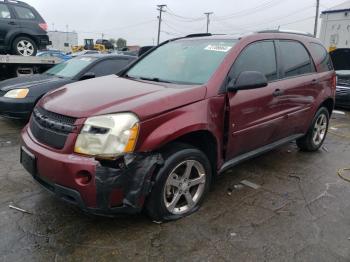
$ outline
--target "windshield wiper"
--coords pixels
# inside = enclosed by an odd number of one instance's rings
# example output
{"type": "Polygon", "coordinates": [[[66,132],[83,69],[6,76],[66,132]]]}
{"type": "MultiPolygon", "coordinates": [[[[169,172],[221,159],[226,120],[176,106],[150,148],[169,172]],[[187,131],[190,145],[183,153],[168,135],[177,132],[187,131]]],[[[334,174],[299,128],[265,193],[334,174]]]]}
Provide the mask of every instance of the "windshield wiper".
{"type": "Polygon", "coordinates": [[[130,76],[127,74],[125,74],[124,77],[126,78],[133,79],[137,79],[134,77],[130,76]]]}
{"type": "Polygon", "coordinates": [[[141,77],[138,79],[149,81],[157,82],[170,83],[175,83],[167,80],[165,80],[161,79],[156,77],[152,78],[145,77],[141,77]]]}

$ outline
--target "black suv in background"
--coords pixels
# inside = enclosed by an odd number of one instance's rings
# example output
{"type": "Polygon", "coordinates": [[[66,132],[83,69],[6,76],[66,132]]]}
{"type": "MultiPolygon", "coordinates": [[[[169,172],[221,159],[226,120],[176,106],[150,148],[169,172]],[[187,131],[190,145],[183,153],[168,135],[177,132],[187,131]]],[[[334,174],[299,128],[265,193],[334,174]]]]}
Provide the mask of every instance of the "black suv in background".
{"type": "Polygon", "coordinates": [[[0,52],[24,56],[35,56],[39,48],[40,49],[45,49],[48,44],[49,46],[49,39],[47,35],[47,24],[37,11],[32,7],[24,2],[11,0],[0,0],[0,52]]]}

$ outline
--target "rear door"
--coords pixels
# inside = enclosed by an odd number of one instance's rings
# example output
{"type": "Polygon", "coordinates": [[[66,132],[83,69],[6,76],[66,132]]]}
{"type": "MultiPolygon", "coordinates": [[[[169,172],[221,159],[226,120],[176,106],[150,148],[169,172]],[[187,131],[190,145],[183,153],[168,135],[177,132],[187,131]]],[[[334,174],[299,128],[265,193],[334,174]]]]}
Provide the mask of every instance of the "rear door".
{"type": "Polygon", "coordinates": [[[301,134],[310,123],[310,114],[312,111],[312,106],[320,91],[319,88],[319,79],[311,56],[305,46],[301,42],[293,40],[280,40],[276,42],[278,47],[282,70],[281,88],[282,92],[280,96],[278,96],[278,101],[285,117],[284,122],[279,133],[281,136],[286,137],[297,134],[301,134]]]}
{"type": "Polygon", "coordinates": [[[4,4],[5,3],[0,3],[0,46],[3,46],[7,44],[6,42],[5,44],[6,38],[6,36],[14,29],[18,28],[20,26],[19,25],[14,18],[8,5],[4,4]]]}
{"type": "Polygon", "coordinates": [[[277,100],[273,94],[281,87],[279,80],[279,72],[277,64],[277,60],[275,44],[271,39],[266,41],[260,41],[252,43],[243,50],[234,63],[229,74],[229,80],[236,79],[241,72],[248,71],[258,71],[266,75],[269,82],[268,86],[261,88],[249,90],[242,90],[235,92],[227,92],[229,103],[229,129],[226,159],[227,161],[237,156],[261,147],[265,145],[270,144],[278,139],[277,133],[280,128],[283,116],[277,100]]]}
{"type": "Polygon", "coordinates": [[[22,6],[16,5],[12,5],[12,7],[20,24],[21,27],[29,31],[24,31],[34,35],[39,35],[46,34],[46,31],[41,28],[40,28],[39,24],[44,22],[44,21],[38,13],[33,9],[29,7],[22,6]]]}

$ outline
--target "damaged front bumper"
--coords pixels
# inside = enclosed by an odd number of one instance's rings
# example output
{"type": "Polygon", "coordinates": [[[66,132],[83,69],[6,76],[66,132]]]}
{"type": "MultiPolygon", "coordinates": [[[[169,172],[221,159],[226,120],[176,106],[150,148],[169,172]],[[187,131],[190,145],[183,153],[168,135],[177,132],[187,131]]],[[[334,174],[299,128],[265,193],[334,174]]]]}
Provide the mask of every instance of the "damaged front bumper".
{"type": "Polygon", "coordinates": [[[152,177],[157,167],[163,164],[163,160],[161,154],[143,153],[124,156],[118,164],[114,161],[108,163],[108,166],[98,165],[96,169],[95,179],[96,189],[96,198],[99,211],[106,211],[114,213],[118,213],[121,208],[130,213],[140,212],[145,201],[145,197],[150,193],[152,185],[152,177]],[[110,203],[113,196],[113,191],[121,189],[123,193],[122,202],[122,206],[111,208],[110,203]],[[119,167],[107,167],[111,165],[119,167]]]}
{"type": "MultiPolygon", "coordinates": [[[[27,168],[26,169],[32,174],[33,178],[48,190],[64,201],[77,206],[84,211],[90,213],[98,215],[110,215],[123,213],[130,214],[137,213],[142,210],[146,197],[150,191],[152,186],[152,176],[155,172],[157,168],[163,164],[163,160],[161,155],[156,153],[137,153],[124,156],[116,161],[98,161],[93,158],[81,156],[73,154],[66,154],[53,151],[35,141],[30,135],[26,127],[22,132],[23,149],[21,155],[25,150],[30,154],[35,162],[30,166],[35,166],[35,169],[31,171],[27,168]]],[[[26,167],[25,161],[22,160],[22,164],[26,167]]]]}

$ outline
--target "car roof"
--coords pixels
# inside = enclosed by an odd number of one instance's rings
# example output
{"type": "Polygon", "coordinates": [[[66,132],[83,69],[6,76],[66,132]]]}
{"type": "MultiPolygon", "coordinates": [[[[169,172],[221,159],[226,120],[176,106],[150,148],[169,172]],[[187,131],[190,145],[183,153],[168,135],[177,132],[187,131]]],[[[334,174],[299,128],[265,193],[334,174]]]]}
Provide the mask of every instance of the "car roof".
{"type": "Polygon", "coordinates": [[[3,3],[13,5],[29,8],[34,9],[34,7],[25,2],[21,1],[13,0],[0,0],[0,3],[3,3]]]}
{"type": "Polygon", "coordinates": [[[266,31],[254,32],[239,35],[219,34],[209,34],[205,33],[201,34],[194,34],[183,37],[172,39],[175,40],[198,39],[211,40],[209,39],[220,40],[239,40],[245,37],[249,37],[260,36],[263,34],[265,34],[273,38],[284,37],[288,37],[292,39],[295,38],[300,38],[300,37],[316,39],[312,35],[306,32],[290,31],[268,30],[264,30],[266,31]]]}

